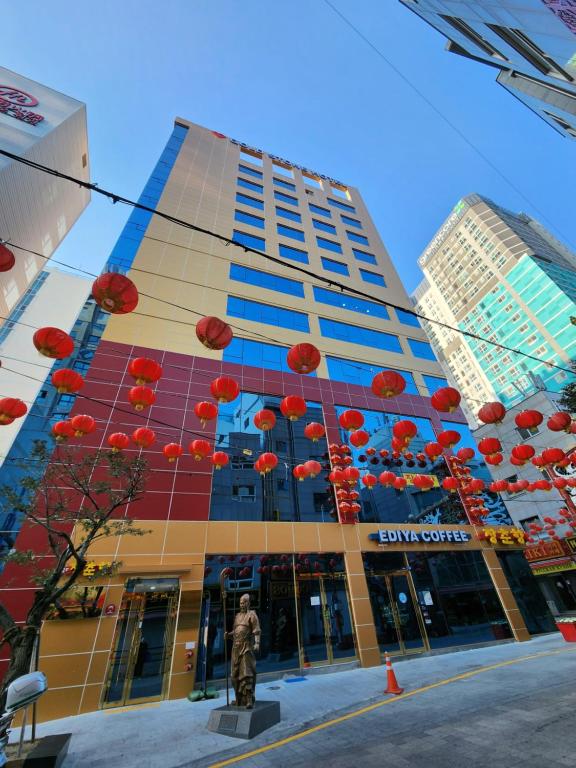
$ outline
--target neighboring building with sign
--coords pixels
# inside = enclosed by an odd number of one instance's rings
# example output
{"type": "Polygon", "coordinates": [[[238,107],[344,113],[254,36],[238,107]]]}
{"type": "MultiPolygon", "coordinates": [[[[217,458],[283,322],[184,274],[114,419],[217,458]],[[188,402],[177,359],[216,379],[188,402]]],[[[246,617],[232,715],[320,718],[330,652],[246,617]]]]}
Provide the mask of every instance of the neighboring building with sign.
{"type": "Polygon", "coordinates": [[[572,0],[488,0],[471,0],[467,2],[447,3],[442,0],[400,0],[403,4],[448,38],[447,51],[484,63],[500,71],[496,81],[564,136],[576,138],[576,3],[572,0]]]}
{"type": "Polygon", "coordinates": [[[559,540],[544,540],[535,544],[531,544],[526,548],[525,555],[545,597],[552,612],[556,615],[568,614],[573,616],[576,611],[576,537],[572,536],[559,540]]]}
{"type": "MultiPolygon", "coordinates": [[[[410,446],[415,456],[443,429],[458,429],[462,445],[474,445],[461,411],[441,416],[430,405],[430,394],[446,383],[358,189],[246,146],[180,118],[143,195],[149,204],[279,259],[279,263],[135,210],[109,259],[110,266],[125,270],[141,290],[138,314],[110,316],[87,374],[84,392],[96,400],[97,429],[90,445],[105,447],[108,434],[147,424],[158,433],[156,443],[142,453],[152,467],[146,495],[128,511],[149,534],[100,543],[88,555],[93,563],[119,562],[115,575],[91,577],[90,587],[103,585],[102,606],[119,606],[71,630],[68,622],[47,621],[41,648],[65,648],[59,658],[50,650],[50,685],[40,717],[54,717],[139,701],[183,697],[197,684],[195,645],[207,643],[206,678],[215,685],[224,682],[224,634],[219,574],[229,567],[227,628],[243,593],[249,593],[263,628],[258,674],[267,676],[356,660],[366,666],[381,664],[383,651],[407,654],[511,638],[521,639],[555,627],[518,541],[479,541],[457,494],[448,494],[440,483],[449,471],[445,460],[395,459],[390,452],[394,424],[408,417],[418,428],[410,446]],[[349,455],[362,474],[389,471],[405,488],[359,486],[360,523],[347,525],[337,522],[334,496],[325,479],[328,444],[348,441],[337,420],[344,409],[360,409],[374,454],[352,447],[349,455]],[[158,360],[165,370],[156,387],[157,401],[150,411],[126,417],[127,360],[142,354],[158,360]],[[185,453],[177,462],[168,464],[161,447],[171,441],[187,444],[201,433],[227,455],[230,463],[219,471],[185,453]],[[192,410],[195,402],[210,398],[209,382],[221,374],[235,377],[242,391],[234,402],[220,404],[218,418],[202,427],[192,410]],[[195,336],[197,313],[220,316],[234,327],[234,340],[222,351],[208,351],[195,336]],[[323,351],[322,362],[315,376],[298,376],[286,366],[286,350],[296,342],[311,342],[323,351]],[[387,400],[375,397],[369,385],[383,367],[400,370],[407,384],[404,394],[387,400]],[[295,263],[330,278],[344,274],[347,285],[371,294],[369,301],[306,279],[288,267],[295,263]],[[300,394],[307,402],[307,417],[290,422],[278,407],[286,394],[300,394]],[[299,482],[291,472],[295,464],[314,459],[326,466],[318,476],[299,482]],[[265,450],[278,454],[279,467],[263,478],[253,467],[254,459],[265,450]],[[262,407],[274,411],[277,424],[265,433],[254,426],[253,417],[262,407]],[[323,422],[327,435],[314,443],[303,434],[307,421],[323,422]],[[428,491],[413,481],[419,473],[435,478],[428,491]],[[139,653],[141,638],[157,650],[148,660],[139,653]],[[189,308],[193,313],[164,306],[150,295],[189,308]],[[375,299],[405,307],[396,311],[375,299]],[[130,665],[116,663],[123,651],[130,665]]],[[[487,524],[499,527],[511,521],[498,498],[486,493],[487,524]]],[[[25,599],[7,570],[2,599],[21,607],[25,599]]],[[[490,477],[479,458],[471,463],[475,477],[490,477]]],[[[25,526],[18,541],[24,549],[32,532],[25,526]]]]}
{"type": "MultiPolygon", "coordinates": [[[[90,192],[69,183],[31,169],[0,155],[0,239],[41,254],[44,258],[13,248],[17,263],[9,272],[0,274],[0,327],[10,314],[87,205],[90,199],[90,192]]],[[[86,109],[84,104],[45,85],[33,81],[0,66],[0,148],[52,168],[63,169],[73,176],[89,181],[89,168],[86,109]]]]}

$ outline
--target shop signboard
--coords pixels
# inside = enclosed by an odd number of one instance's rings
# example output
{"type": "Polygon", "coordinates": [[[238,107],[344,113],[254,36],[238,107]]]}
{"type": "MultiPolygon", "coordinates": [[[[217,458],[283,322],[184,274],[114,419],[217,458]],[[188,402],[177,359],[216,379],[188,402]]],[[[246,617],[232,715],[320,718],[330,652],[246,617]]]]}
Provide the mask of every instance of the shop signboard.
{"type": "Polygon", "coordinates": [[[434,543],[467,543],[472,539],[472,535],[466,531],[460,530],[453,530],[428,526],[421,526],[423,527],[406,529],[400,528],[381,528],[376,532],[369,535],[369,539],[378,542],[379,545],[402,543],[423,543],[427,544],[434,543]]]}
{"type": "Polygon", "coordinates": [[[565,542],[571,553],[576,553],[576,536],[566,537],[565,542]]]}
{"type": "MultiPolygon", "coordinates": [[[[536,544],[528,545],[525,550],[525,557],[529,562],[533,562],[570,554],[571,551],[576,551],[570,549],[569,545],[560,540],[551,540],[547,541],[541,541],[536,544]]],[[[574,538],[576,542],[576,537],[572,537],[574,538]]]]}

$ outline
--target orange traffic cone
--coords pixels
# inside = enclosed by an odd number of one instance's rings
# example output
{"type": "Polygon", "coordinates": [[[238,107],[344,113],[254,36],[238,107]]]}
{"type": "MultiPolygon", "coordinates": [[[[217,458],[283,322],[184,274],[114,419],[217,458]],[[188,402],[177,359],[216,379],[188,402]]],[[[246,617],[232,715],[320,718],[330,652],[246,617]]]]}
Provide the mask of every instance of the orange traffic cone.
{"type": "Polygon", "coordinates": [[[387,687],[385,691],[386,694],[393,694],[398,695],[402,693],[405,689],[399,687],[395,674],[393,670],[391,660],[389,655],[385,652],[385,658],[387,677],[387,687]]]}

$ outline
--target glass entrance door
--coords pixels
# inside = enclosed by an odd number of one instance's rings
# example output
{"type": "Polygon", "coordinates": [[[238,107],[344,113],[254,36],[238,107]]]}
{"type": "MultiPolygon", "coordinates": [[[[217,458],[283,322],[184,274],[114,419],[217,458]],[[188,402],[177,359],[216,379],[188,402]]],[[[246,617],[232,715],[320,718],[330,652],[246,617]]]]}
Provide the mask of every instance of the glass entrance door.
{"type": "Polygon", "coordinates": [[[369,591],[379,646],[382,652],[397,652],[405,654],[429,649],[424,624],[416,598],[409,571],[396,571],[367,576],[369,591]]]}
{"type": "Polygon", "coordinates": [[[108,676],[103,701],[104,706],[123,706],[130,703],[160,699],[163,695],[167,668],[172,652],[178,593],[178,583],[176,579],[163,579],[149,580],[133,579],[128,582],[119,613],[112,653],[109,661],[108,676]]]}
{"type": "Polygon", "coordinates": [[[301,666],[308,667],[317,664],[329,664],[351,659],[356,656],[352,622],[349,607],[345,576],[320,576],[298,576],[298,606],[301,666]]]}

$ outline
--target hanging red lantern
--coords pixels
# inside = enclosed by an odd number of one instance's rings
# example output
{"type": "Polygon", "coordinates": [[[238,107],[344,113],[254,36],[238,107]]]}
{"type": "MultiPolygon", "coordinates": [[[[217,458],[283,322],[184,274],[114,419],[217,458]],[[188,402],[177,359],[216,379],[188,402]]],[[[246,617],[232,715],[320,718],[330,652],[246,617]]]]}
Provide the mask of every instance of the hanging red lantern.
{"type": "Polygon", "coordinates": [[[152,383],[160,379],[163,372],[162,366],[151,358],[140,357],[130,361],[128,368],[128,372],[136,381],[136,385],[142,385],[152,383]]]}
{"type": "Polygon", "coordinates": [[[393,429],[392,431],[395,438],[404,442],[408,442],[416,436],[418,431],[416,424],[409,420],[400,420],[393,425],[393,429]]]}
{"type": "Polygon", "coordinates": [[[384,487],[388,487],[393,486],[395,481],[397,477],[394,472],[388,471],[383,471],[379,476],[379,481],[384,487]]]}
{"type": "Polygon", "coordinates": [[[0,272],[6,272],[12,269],[15,264],[15,257],[12,251],[7,248],[4,244],[0,243],[0,272]]]}
{"type": "Polygon", "coordinates": [[[124,314],[132,312],[137,306],[139,297],[137,289],[134,283],[126,276],[118,273],[110,272],[101,275],[95,280],[92,286],[92,294],[97,304],[104,310],[113,314],[124,314]]]}
{"type": "Polygon", "coordinates": [[[184,451],[183,447],[179,444],[175,443],[170,443],[163,446],[163,453],[170,463],[174,462],[182,455],[184,451]]]}
{"type": "Polygon", "coordinates": [[[321,361],[321,356],[319,351],[314,345],[307,343],[302,343],[294,346],[288,351],[287,358],[287,363],[290,369],[296,373],[301,374],[308,374],[314,372],[318,367],[321,361]]]}
{"type": "Polygon", "coordinates": [[[549,418],[547,422],[547,427],[552,431],[565,431],[569,432],[572,422],[572,417],[570,413],[565,411],[558,411],[549,418]]]}
{"type": "Polygon", "coordinates": [[[318,461],[314,460],[309,460],[304,463],[304,464],[309,476],[314,479],[322,470],[322,465],[318,461]]]}
{"type": "Polygon", "coordinates": [[[477,494],[481,493],[485,489],[485,484],[483,480],[478,478],[472,478],[468,485],[468,486],[472,493],[477,494]]]}
{"type": "Polygon", "coordinates": [[[467,447],[463,447],[458,450],[456,455],[459,460],[464,463],[474,458],[475,454],[474,448],[467,447]]]}
{"type": "Polygon", "coordinates": [[[561,490],[565,489],[567,486],[567,478],[555,477],[552,481],[553,485],[556,489],[561,490]]]}
{"type": "Polygon", "coordinates": [[[202,401],[195,404],[194,409],[195,414],[200,421],[203,428],[205,427],[207,422],[216,418],[218,414],[218,408],[216,404],[208,401],[202,401]]]}
{"type": "Polygon", "coordinates": [[[266,409],[262,409],[254,415],[253,422],[256,427],[257,428],[263,431],[268,431],[274,428],[276,424],[276,417],[273,411],[266,409]]]}
{"type": "Polygon", "coordinates": [[[52,434],[55,438],[56,442],[61,442],[66,440],[72,437],[76,434],[74,429],[69,421],[57,421],[52,427],[52,434]]]}
{"type": "Polygon", "coordinates": [[[73,417],[69,422],[74,430],[75,436],[82,436],[94,432],[96,428],[96,424],[94,418],[88,415],[79,414],[73,417]]]}
{"type": "Polygon", "coordinates": [[[144,427],[140,427],[135,430],[132,435],[132,439],[135,444],[142,448],[147,448],[151,446],[155,441],[156,435],[154,431],[148,428],[144,427]]]}
{"type": "Polygon", "coordinates": [[[340,426],[347,431],[353,431],[361,428],[364,423],[364,417],[361,412],[357,410],[350,409],[343,412],[339,417],[340,426]]]}
{"type": "Polygon", "coordinates": [[[196,334],[199,341],[207,348],[213,350],[221,350],[227,347],[232,340],[233,336],[232,330],[228,324],[216,317],[211,316],[207,316],[200,319],[196,326],[196,334]]]}
{"type": "Polygon", "coordinates": [[[491,483],[489,487],[491,491],[495,493],[499,493],[507,490],[508,485],[508,481],[501,479],[503,480],[498,480],[491,483]]]}
{"type": "Polygon", "coordinates": [[[482,439],[481,439],[478,445],[478,449],[480,453],[486,456],[500,452],[502,448],[501,443],[497,438],[491,437],[487,437],[482,439]]]}
{"type": "Polygon", "coordinates": [[[373,475],[369,473],[364,475],[361,480],[364,486],[370,489],[376,486],[378,482],[378,478],[373,475]]]}
{"type": "Polygon", "coordinates": [[[344,476],[345,481],[350,484],[355,484],[358,482],[360,475],[360,471],[356,467],[352,466],[348,466],[343,470],[344,476]]]}
{"type": "Polygon", "coordinates": [[[55,359],[63,359],[69,356],[74,350],[74,342],[70,335],[60,329],[53,327],[44,327],[37,330],[33,336],[33,343],[37,350],[44,356],[55,359]]]}
{"type": "Polygon", "coordinates": [[[368,447],[365,452],[367,456],[374,456],[376,452],[376,449],[372,447],[368,447]]]}
{"type": "Polygon", "coordinates": [[[280,402],[280,409],[282,414],[291,421],[295,421],[306,414],[306,402],[302,397],[293,395],[288,395],[280,402]]]}
{"type": "Polygon", "coordinates": [[[0,425],[7,425],[13,422],[17,418],[24,416],[27,413],[28,409],[25,403],[21,399],[7,397],[0,399],[0,425]]]}
{"type": "Polygon", "coordinates": [[[259,461],[262,468],[265,473],[269,473],[277,466],[278,462],[278,457],[274,453],[270,452],[265,452],[259,457],[259,461]]]}
{"type": "Polygon", "coordinates": [[[379,452],[379,454],[381,458],[386,458],[389,456],[390,452],[389,450],[385,449],[381,449],[379,452]]]}
{"type": "Polygon", "coordinates": [[[429,459],[433,462],[442,454],[443,448],[439,443],[435,442],[430,442],[425,445],[424,450],[429,459]]]}
{"type": "Polygon", "coordinates": [[[543,469],[546,465],[546,463],[542,456],[535,456],[535,457],[531,459],[531,463],[539,469],[543,469]]]}
{"type": "Polygon", "coordinates": [[[220,376],[211,382],[210,387],[212,396],[220,403],[226,403],[234,401],[238,397],[240,390],[238,383],[233,378],[225,376],[220,376]]]}
{"type": "Polygon", "coordinates": [[[51,380],[52,384],[57,390],[60,393],[70,394],[78,392],[84,384],[84,378],[77,372],[68,368],[57,369],[52,375],[51,380]]]}
{"type": "Polygon", "coordinates": [[[328,477],[330,482],[336,486],[340,486],[344,483],[346,479],[344,474],[344,470],[340,469],[335,469],[330,472],[328,477]]]}
{"type": "Polygon", "coordinates": [[[297,480],[301,482],[305,480],[308,476],[308,470],[304,464],[298,464],[293,469],[293,475],[297,480]]]}
{"type": "Polygon", "coordinates": [[[404,390],[406,386],[406,381],[399,373],[389,370],[384,370],[374,376],[371,386],[373,392],[377,397],[388,398],[401,394],[404,390]]]}
{"type": "Polygon", "coordinates": [[[229,457],[227,453],[223,451],[217,451],[212,454],[211,459],[212,463],[216,470],[219,470],[223,467],[227,466],[229,462],[229,457]]]}
{"type": "Polygon", "coordinates": [[[548,448],[543,450],[541,456],[546,465],[553,465],[558,463],[565,458],[565,453],[562,449],[558,448],[548,448]]]}
{"type": "Polygon", "coordinates": [[[490,402],[481,407],[478,413],[478,419],[485,424],[500,424],[506,415],[506,409],[502,403],[498,402],[490,402]]]}
{"type": "Polygon", "coordinates": [[[150,406],[155,402],[156,398],[154,391],[146,386],[137,386],[130,389],[128,395],[129,402],[131,403],[136,411],[141,411],[150,406]]]}
{"type": "Polygon", "coordinates": [[[504,458],[502,453],[496,451],[496,453],[485,456],[485,462],[490,465],[495,466],[500,465],[504,458]]]}
{"type": "Polygon", "coordinates": [[[107,437],[107,441],[113,452],[115,453],[119,452],[128,447],[130,440],[128,436],[125,433],[119,432],[117,433],[113,433],[107,437]]]}
{"type": "Polygon", "coordinates": [[[517,427],[525,429],[533,429],[539,426],[543,420],[543,415],[539,411],[533,410],[525,410],[515,415],[515,422],[517,427]]]}
{"type": "Polygon", "coordinates": [[[316,442],[325,435],[325,428],[322,424],[315,422],[311,422],[306,425],[304,429],[304,433],[305,437],[315,442],[316,442]]]}
{"type": "Polygon", "coordinates": [[[518,444],[512,448],[511,452],[511,456],[520,461],[524,463],[531,459],[535,454],[535,450],[533,446],[524,444],[518,444]]]}
{"type": "Polygon", "coordinates": [[[407,481],[405,478],[401,477],[396,477],[393,484],[394,489],[401,491],[405,489],[407,485],[407,481]]]}
{"type": "Polygon", "coordinates": [[[461,399],[461,395],[455,388],[449,387],[444,387],[437,390],[434,393],[431,398],[431,404],[434,409],[441,412],[453,412],[459,406],[461,399]]]}
{"type": "Polygon", "coordinates": [[[434,480],[430,476],[426,475],[416,474],[413,478],[413,485],[420,490],[424,491],[428,491],[432,488],[434,484],[434,480]]]}
{"type": "Polygon", "coordinates": [[[452,493],[456,492],[459,487],[459,482],[457,478],[453,477],[445,477],[442,482],[442,487],[452,493]]]}
{"type": "Polygon", "coordinates": [[[548,481],[544,479],[540,479],[542,480],[537,480],[533,485],[536,490],[540,490],[548,492],[552,489],[552,484],[548,481]]]}
{"type": "Polygon", "coordinates": [[[349,441],[354,447],[359,448],[367,444],[369,440],[369,435],[366,431],[358,429],[350,434],[349,441]]]}
{"type": "Polygon", "coordinates": [[[189,451],[193,456],[196,461],[200,461],[207,457],[211,450],[211,446],[209,442],[205,440],[201,439],[197,439],[192,441],[189,445],[189,451]]]}
{"type": "Polygon", "coordinates": [[[445,430],[437,435],[437,439],[441,446],[445,449],[451,448],[455,445],[460,441],[461,437],[460,433],[454,430],[445,430]]]}
{"type": "Polygon", "coordinates": [[[350,505],[350,510],[352,514],[357,515],[359,514],[362,508],[360,504],[356,502],[355,502],[350,505]]]}

